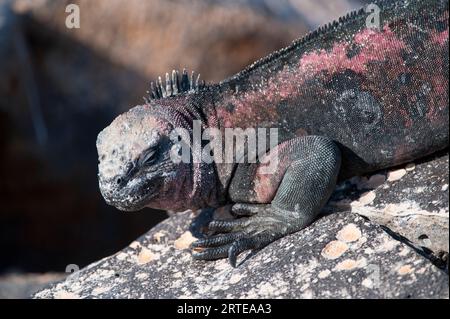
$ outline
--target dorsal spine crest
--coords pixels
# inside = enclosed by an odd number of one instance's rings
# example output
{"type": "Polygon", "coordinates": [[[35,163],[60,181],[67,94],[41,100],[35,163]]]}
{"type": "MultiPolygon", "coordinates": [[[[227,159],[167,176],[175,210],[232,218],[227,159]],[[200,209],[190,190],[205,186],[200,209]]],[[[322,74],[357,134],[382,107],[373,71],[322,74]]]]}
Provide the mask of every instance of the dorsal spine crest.
{"type": "Polygon", "coordinates": [[[200,74],[195,75],[195,71],[192,71],[190,77],[187,72],[184,68],[180,79],[179,70],[173,70],[171,74],[166,73],[165,78],[165,86],[160,76],[154,83],[153,80],[150,84],[150,89],[151,90],[147,91],[148,96],[144,97],[144,101],[148,103],[152,100],[175,96],[185,92],[190,93],[198,92],[198,91],[206,86],[205,81],[200,81],[200,74]]]}

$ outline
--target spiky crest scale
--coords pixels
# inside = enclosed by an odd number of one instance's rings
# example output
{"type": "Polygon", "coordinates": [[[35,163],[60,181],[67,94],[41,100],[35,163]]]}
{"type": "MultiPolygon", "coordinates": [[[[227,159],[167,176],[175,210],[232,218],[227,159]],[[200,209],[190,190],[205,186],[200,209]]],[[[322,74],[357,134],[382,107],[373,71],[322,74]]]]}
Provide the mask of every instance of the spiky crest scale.
{"type": "Polygon", "coordinates": [[[171,74],[166,73],[165,78],[165,86],[160,76],[155,82],[151,82],[149,91],[147,91],[148,96],[144,97],[144,101],[148,103],[152,100],[164,98],[178,95],[185,92],[189,93],[198,92],[202,88],[206,86],[205,81],[200,81],[200,73],[195,78],[195,73],[196,72],[192,71],[190,77],[184,68],[180,79],[179,70],[173,70],[171,74]]]}

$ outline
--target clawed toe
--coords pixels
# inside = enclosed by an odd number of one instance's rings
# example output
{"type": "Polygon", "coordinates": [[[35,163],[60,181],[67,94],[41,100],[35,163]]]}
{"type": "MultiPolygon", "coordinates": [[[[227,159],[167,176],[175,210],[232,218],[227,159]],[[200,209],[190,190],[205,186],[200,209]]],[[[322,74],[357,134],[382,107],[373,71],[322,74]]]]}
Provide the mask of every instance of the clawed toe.
{"type": "Polygon", "coordinates": [[[195,259],[202,260],[214,260],[218,259],[225,258],[228,256],[228,251],[231,246],[232,245],[225,245],[225,246],[210,248],[194,248],[193,258],[195,259]]]}
{"type": "Polygon", "coordinates": [[[240,230],[249,225],[249,220],[244,218],[240,218],[242,219],[230,220],[215,220],[211,222],[208,226],[208,230],[215,232],[228,232],[240,230]]]}
{"type": "Polygon", "coordinates": [[[223,234],[210,237],[198,240],[196,242],[192,243],[191,248],[204,248],[215,247],[224,245],[232,243],[234,241],[243,237],[243,233],[231,233],[227,234],[223,234]]]}

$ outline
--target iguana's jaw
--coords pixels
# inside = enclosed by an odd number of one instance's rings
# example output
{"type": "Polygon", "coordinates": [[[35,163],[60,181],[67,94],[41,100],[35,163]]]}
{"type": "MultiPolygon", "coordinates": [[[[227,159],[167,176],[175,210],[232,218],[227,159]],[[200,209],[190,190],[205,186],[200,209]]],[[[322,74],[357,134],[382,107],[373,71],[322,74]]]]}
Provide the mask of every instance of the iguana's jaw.
{"type": "Polygon", "coordinates": [[[140,210],[147,206],[151,205],[153,199],[157,197],[163,181],[159,177],[151,178],[147,178],[143,176],[142,177],[136,178],[130,181],[125,185],[118,185],[117,181],[113,180],[99,180],[99,184],[102,195],[107,203],[108,204],[113,206],[122,211],[135,211],[140,210]]]}

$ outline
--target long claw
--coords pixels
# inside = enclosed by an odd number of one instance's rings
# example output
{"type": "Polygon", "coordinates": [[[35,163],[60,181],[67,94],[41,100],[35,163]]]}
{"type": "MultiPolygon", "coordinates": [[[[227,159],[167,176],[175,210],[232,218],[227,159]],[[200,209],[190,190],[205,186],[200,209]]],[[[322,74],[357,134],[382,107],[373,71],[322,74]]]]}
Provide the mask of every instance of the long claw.
{"type": "Polygon", "coordinates": [[[255,248],[255,243],[254,239],[250,238],[243,238],[234,242],[231,246],[228,251],[228,259],[230,264],[234,269],[236,266],[237,256],[241,253],[246,250],[255,248]]]}

